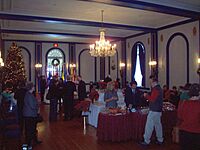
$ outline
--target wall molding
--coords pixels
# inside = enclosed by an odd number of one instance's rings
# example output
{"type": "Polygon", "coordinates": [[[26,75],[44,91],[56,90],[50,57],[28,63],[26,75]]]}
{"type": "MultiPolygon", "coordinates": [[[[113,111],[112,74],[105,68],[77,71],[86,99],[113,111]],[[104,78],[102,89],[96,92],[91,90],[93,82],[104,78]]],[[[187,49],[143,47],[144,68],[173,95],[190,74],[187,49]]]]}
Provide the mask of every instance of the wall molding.
{"type": "MultiPolygon", "coordinates": [[[[39,16],[26,15],[10,13],[1,12],[0,10],[0,18],[6,20],[13,20],[26,21],[39,22],[43,22],[47,23],[52,24],[52,22],[59,23],[64,23],[70,25],[78,25],[87,26],[98,27],[102,27],[102,23],[100,22],[91,21],[79,20],[72,19],[60,18],[49,17],[39,16]]],[[[108,23],[104,22],[103,24],[104,28],[121,29],[128,30],[145,31],[149,31],[149,32],[154,30],[154,29],[149,27],[135,26],[119,24],[108,23]]]]}
{"type": "MultiPolygon", "coordinates": [[[[91,49],[86,49],[88,48],[81,50],[79,54],[78,55],[78,74],[81,75],[81,61],[80,63],[81,59],[81,56],[83,52],[88,51],[91,49]]],[[[94,78],[96,82],[97,80],[97,60],[95,56],[94,58],[94,73],[95,77],[94,78]]]]}
{"type": "Polygon", "coordinates": [[[175,34],[171,35],[167,42],[166,51],[166,83],[169,87],[169,80],[170,82],[169,73],[169,66],[170,68],[169,59],[169,49],[171,42],[175,37],[179,36],[183,38],[185,40],[186,44],[186,54],[187,58],[186,63],[187,61],[186,65],[187,64],[186,68],[187,72],[187,77],[186,82],[189,83],[189,41],[186,36],[182,33],[180,32],[176,32],[178,33],[173,33],[175,34]]]}

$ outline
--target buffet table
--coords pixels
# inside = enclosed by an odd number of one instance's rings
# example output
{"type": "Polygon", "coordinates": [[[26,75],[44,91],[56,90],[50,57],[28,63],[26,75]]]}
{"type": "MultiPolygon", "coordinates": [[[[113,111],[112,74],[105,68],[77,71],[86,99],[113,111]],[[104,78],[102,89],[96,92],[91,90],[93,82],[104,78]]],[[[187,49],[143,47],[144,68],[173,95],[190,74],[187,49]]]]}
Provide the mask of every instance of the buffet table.
{"type": "MultiPolygon", "coordinates": [[[[99,140],[110,141],[126,141],[130,139],[139,140],[141,140],[143,137],[145,126],[147,115],[148,114],[142,114],[139,112],[133,112],[135,113],[120,114],[116,114],[116,115],[101,113],[99,114],[97,132],[97,136],[99,140]]],[[[168,136],[170,134],[171,136],[171,132],[174,125],[175,127],[176,121],[176,111],[170,111],[168,112],[163,112],[162,118],[163,130],[164,136],[168,136]]]]}
{"type": "MultiPolygon", "coordinates": [[[[88,116],[88,124],[89,124],[95,127],[96,129],[97,127],[98,121],[98,117],[99,113],[103,111],[104,110],[105,110],[104,94],[104,92],[99,92],[99,97],[98,101],[94,102],[95,103],[90,104],[88,116]]],[[[117,100],[118,106],[123,107],[125,106],[124,99],[123,95],[121,90],[120,89],[117,93],[118,95],[118,100],[119,98],[118,102],[117,100]]]]}

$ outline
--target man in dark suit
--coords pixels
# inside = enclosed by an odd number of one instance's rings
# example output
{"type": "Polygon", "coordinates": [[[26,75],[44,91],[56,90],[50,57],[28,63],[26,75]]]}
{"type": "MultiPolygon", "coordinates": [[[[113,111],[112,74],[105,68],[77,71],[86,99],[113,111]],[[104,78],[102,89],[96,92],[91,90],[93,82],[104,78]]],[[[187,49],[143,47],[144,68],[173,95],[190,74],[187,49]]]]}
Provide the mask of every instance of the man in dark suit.
{"type": "Polygon", "coordinates": [[[139,90],[137,88],[137,83],[136,81],[132,81],[130,84],[130,86],[126,86],[125,93],[125,102],[127,107],[131,109],[132,108],[137,108],[139,105],[141,94],[139,90]]]}
{"type": "Polygon", "coordinates": [[[44,102],[44,97],[47,84],[46,80],[44,75],[42,75],[40,79],[40,92],[41,102],[44,102]]]}
{"type": "Polygon", "coordinates": [[[67,81],[68,82],[64,83],[63,92],[63,97],[64,113],[64,120],[70,120],[72,119],[72,115],[74,102],[74,91],[76,91],[76,87],[75,83],[71,81],[71,77],[69,76],[67,76],[67,81]]]}
{"type": "Polygon", "coordinates": [[[86,90],[86,85],[84,81],[83,81],[81,76],[77,76],[79,77],[77,78],[79,82],[78,87],[78,97],[80,101],[85,99],[87,97],[86,90]]]}

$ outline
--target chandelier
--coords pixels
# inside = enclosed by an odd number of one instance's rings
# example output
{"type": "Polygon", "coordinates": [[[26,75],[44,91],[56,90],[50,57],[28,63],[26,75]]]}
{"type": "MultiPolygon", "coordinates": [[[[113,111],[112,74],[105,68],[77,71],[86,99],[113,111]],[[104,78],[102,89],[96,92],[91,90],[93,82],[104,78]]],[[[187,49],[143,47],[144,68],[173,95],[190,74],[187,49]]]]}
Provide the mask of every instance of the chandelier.
{"type": "Polygon", "coordinates": [[[113,56],[116,52],[116,44],[112,45],[111,44],[108,40],[106,42],[105,35],[105,29],[103,29],[103,12],[105,11],[101,10],[102,18],[102,28],[99,30],[100,34],[100,40],[95,42],[95,44],[90,45],[90,52],[89,50],[90,55],[96,57],[100,57],[113,56]]]}

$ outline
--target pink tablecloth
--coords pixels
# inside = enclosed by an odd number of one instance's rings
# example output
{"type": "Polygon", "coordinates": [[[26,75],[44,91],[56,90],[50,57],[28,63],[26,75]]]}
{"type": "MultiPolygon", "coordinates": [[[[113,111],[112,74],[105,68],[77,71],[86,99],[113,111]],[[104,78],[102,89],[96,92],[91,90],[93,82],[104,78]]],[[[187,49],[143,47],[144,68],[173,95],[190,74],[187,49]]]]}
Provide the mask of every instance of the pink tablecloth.
{"type": "MultiPolygon", "coordinates": [[[[99,115],[98,122],[97,132],[97,136],[99,140],[110,141],[126,141],[130,139],[139,140],[141,140],[143,137],[145,126],[147,115],[144,115],[138,112],[134,112],[136,113],[131,113],[123,115],[112,115],[100,113],[99,115]]],[[[164,112],[162,117],[162,121],[164,133],[164,136],[171,135],[171,132],[174,125],[175,127],[176,121],[176,114],[175,110],[170,112],[164,112]]]]}

